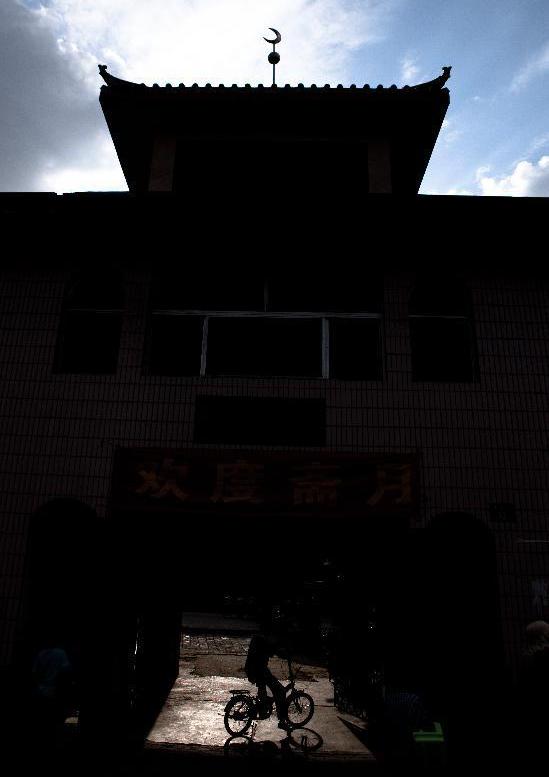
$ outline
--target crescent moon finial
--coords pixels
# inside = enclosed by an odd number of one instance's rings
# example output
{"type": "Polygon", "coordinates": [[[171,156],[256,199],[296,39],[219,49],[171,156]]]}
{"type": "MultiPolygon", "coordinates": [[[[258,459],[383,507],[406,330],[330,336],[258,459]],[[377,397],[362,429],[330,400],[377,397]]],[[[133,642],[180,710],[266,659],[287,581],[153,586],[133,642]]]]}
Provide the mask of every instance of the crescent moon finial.
{"type": "Polygon", "coordinates": [[[282,38],[280,32],[274,28],[268,28],[275,33],[276,37],[274,40],[264,38],[265,41],[274,45],[275,45],[281,42],[282,38]]]}
{"type": "Polygon", "coordinates": [[[272,44],[273,48],[272,52],[269,54],[268,59],[273,68],[273,87],[277,86],[276,85],[276,66],[280,61],[280,54],[276,50],[276,46],[282,39],[280,32],[274,28],[268,28],[275,33],[276,37],[274,39],[270,39],[264,38],[267,43],[272,44]]]}

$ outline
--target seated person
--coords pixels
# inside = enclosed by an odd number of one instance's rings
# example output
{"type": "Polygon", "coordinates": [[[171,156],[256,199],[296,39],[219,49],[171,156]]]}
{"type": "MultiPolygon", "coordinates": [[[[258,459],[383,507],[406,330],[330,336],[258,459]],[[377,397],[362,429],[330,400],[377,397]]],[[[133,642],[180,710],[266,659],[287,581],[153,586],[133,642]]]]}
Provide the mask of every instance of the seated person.
{"type": "Polygon", "coordinates": [[[251,639],[245,664],[245,670],[248,680],[258,686],[258,696],[261,702],[267,698],[266,686],[270,688],[275,702],[279,728],[287,728],[285,717],[286,695],[284,687],[268,668],[269,658],[276,654],[280,655],[282,649],[278,646],[278,641],[272,633],[254,635],[251,639]]]}

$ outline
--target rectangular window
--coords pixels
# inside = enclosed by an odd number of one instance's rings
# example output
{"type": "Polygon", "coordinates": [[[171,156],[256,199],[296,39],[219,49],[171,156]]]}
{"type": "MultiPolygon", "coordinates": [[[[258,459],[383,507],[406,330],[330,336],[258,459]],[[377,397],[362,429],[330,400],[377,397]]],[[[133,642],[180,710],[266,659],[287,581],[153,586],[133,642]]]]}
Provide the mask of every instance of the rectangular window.
{"type": "Polygon", "coordinates": [[[197,444],[215,444],[323,446],[326,440],[326,412],[324,400],[275,399],[264,398],[217,397],[203,396],[196,400],[194,439],[197,444]]]}
{"type": "Polygon", "coordinates": [[[243,318],[212,317],[209,321],[206,372],[211,375],[303,376],[308,377],[322,377],[322,325],[320,319],[276,319],[259,317],[243,318]]]}
{"type": "Polygon", "coordinates": [[[148,369],[151,374],[186,375],[334,378],[349,380],[381,380],[381,318],[383,291],[382,278],[373,274],[366,285],[347,275],[341,278],[319,277],[304,279],[278,274],[265,279],[257,270],[244,275],[242,271],[227,269],[206,275],[203,269],[171,274],[159,268],[154,282],[151,297],[151,325],[148,342],[148,369]]]}

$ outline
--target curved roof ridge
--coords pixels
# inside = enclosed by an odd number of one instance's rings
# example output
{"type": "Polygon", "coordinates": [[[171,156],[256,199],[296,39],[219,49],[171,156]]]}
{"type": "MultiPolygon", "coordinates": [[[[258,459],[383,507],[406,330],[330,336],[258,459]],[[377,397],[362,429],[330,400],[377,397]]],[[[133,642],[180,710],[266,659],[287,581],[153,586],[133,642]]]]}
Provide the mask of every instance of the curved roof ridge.
{"type": "MultiPolygon", "coordinates": [[[[329,84],[319,87],[315,84],[306,87],[301,83],[293,87],[288,84],[281,86],[270,86],[266,87],[262,84],[258,84],[255,88],[272,90],[299,89],[313,89],[321,91],[335,89],[355,89],[360,88],[376,92],[387,91],[394,91],[434,92],[442,90],[450,76],[451,66],[444,66],[442,75],[430,81],[412,86],[405,85],[399,88],[395,85],[385,87],[381,84],[373,87],[368,84],[359,87],[355,84],[350,84],[347,88],[340,84],[333,86],[329,84]]],[[[170,89],[174,87],[168,83],[162,88],[156,83],[149,87],[143,83],[139,84],[116,77],[107,72],[107,65],[101,64],[98,66],[100,74],[107,86],[119,89],[134,89],[139,88],[144,89],[158,88],[170,89]]],[[[229,87],[223,84],[215,87],[208,83],[201,87],[195,83],[188,87],[181,83],[176,88],[202,89],[221,88],[240,89],[251,88],[250,83],[240,87],[235,83],[229,87]]]]}
{"type": "Polygon", "coordinates": [[[108,86],[122,88],[130,88],[143,87],[147,86],[144,83],[140,84],[118,78],[107,72],[107,65],[103,64],[99,64],[98,66],[100,74],[103,79],[108,86]]]}
{"type": "Polygon", "coordinates": [[[410,89],[419,90],[431,91],[435,91],[439,90],[443,88],[450,77],[450,72],[453,66],[443,66],[442,71],[442,75],[428,82],[427,82],[409,87],[410,89]]]}

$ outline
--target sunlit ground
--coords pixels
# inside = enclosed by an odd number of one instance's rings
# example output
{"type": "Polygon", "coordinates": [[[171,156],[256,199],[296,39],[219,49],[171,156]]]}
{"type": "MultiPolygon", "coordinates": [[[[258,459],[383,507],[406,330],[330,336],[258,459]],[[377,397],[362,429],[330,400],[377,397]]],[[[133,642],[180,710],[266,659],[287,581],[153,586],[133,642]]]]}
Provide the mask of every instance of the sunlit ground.
{"type": "MultiPolygon", "coordinates": [[[[195,614],[183,619],[179,676],[147,739],[147,746],[151,748],[166,747],[193,750],[202,748],[214,754],[223,755],[235,751],[232,746],[242,748],[264,746],[281,753],[289,747],[297,755],[303,751],[320,758],[340,757],[369,760],[374,759],[369,750],[349,728],[345,721],[364,726],[362,722],[338,712],[333,703],[333,688],[325,668],[308,662],[307,658],[301,657],[293,663],[297,687],[310,694],[315,701],[315,714],[306,727],[288,733],[278,728],[276,715],[254,723],[244,738],[232,740],[224,725],[224,709],[233,689],[256,690],[245,678],[244,666],[250,635],[241,632],[244,628],[253,629],[255,624],[221,617],[215,625],[210,615],[210,629],[214,624],[219,631],[201,629],[200,620],[195,614]]],[[[288,683],[288,668],[286,662],[276,657],[270,660],[269,669],[284,683],[288,683]]]]}

